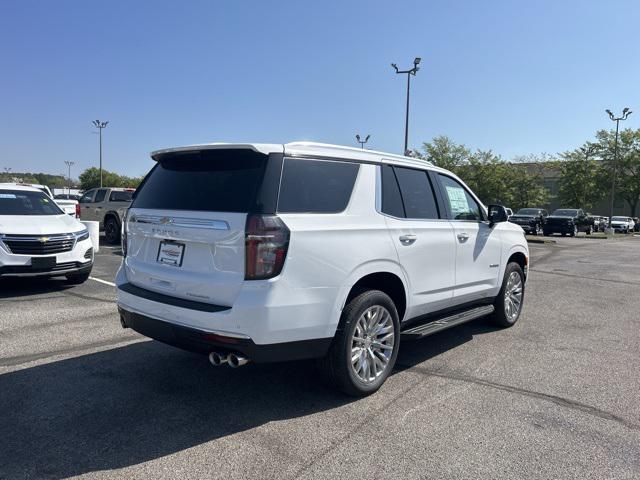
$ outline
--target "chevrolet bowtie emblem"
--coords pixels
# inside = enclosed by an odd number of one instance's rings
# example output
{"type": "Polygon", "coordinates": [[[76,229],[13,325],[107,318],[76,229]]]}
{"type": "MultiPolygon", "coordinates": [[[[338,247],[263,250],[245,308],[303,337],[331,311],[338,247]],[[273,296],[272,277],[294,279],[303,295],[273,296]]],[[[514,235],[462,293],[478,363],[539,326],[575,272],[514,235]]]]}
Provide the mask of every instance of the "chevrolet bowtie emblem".
{"type": "Polygon", "coordinates": [[[40,237],[39,240],[42,243],[46,243],[49,239],[49,237],[40,237]]]}

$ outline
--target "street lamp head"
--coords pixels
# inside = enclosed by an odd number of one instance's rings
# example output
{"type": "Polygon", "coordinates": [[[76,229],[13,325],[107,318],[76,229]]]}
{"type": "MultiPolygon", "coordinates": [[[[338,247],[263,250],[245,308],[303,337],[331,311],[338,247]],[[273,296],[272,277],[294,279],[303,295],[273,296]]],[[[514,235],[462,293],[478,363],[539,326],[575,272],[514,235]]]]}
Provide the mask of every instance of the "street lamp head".
{"type": "Polygon", "coordinates": [[[358,134],[356,134],[356,138],[358,142],[362,141],[360,139],[360,135],[358,134]]]}
{"type": "Polygon", "coordinates": [[[613,119],[615,118],[612,112],[610,111],[612,110],[607,109],[606,112],[609,116],[611,120],[615,120],[613,119]]]}
{"type": "Polygon", "coordinates": [[[371,135],[367,135],[365,139],[365,143],[366,142],[369,140],[370,136],[371,135]]]}
{"type": "Polygon", "coordinates": [[[395,63],[391,63],[391,65],[395,70],[397,73],[399,70],[396,64],[395,63]]]}
{"type": "Polygon", "coordinates": [[[627,108],[626,106],[623,110],[623,114],[626,114],[629,110],[628,106],[627,108]]]}
{"type": "Polygon", "coordinates": [[[417,57],[415,58],[413,63],[417,66],[421,62],[421,58],[419,57],[417,57]]]}

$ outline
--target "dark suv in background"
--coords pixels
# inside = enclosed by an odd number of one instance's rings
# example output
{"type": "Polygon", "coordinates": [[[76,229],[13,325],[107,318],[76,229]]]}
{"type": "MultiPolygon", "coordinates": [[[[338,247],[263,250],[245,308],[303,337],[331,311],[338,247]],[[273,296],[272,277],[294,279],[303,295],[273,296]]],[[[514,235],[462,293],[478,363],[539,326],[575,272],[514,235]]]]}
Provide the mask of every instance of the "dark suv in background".
{"type": "Polygon", "coordinates": [[[552,214],[547,217],[546,222],[543,228],[543,232],[545,236],[555,233],[559,233],[564,235],[576,236],[581,231],[589,235],[593,232],[593,219],[587,216],[582,209],[557,209],[552,214]]]}
{"type": "Polygon", "coordinates": [[[528,234],[537,235],[542,233],[543,229],[548,213],[546,210],[539,208],[522,208],[517,211],[516,214],[511,216],[508,221],[518,225],[528,234]]]}

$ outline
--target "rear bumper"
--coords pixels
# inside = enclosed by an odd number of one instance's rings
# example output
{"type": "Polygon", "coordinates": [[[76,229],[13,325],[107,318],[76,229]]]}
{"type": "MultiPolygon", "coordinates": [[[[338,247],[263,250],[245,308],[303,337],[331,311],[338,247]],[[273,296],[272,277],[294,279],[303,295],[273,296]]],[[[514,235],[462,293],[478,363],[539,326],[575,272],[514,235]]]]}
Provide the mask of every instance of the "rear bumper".
{"type": "Polygon", "coordinates": [[[118,308],[123,327],[130,328],[145,336],[179,348],[197,353],[207,354],[213,351],[224,353],[240,353],[252,361],[258,363],[263,363],[318,358],[326,355],[333,338],[325,338],[270,344],[258,345],[250,338],[245,336],[238,336],[224,332],[207,331],[183,326],[149,317],[141,314],[129,311],[119,306],[118,308]]]}

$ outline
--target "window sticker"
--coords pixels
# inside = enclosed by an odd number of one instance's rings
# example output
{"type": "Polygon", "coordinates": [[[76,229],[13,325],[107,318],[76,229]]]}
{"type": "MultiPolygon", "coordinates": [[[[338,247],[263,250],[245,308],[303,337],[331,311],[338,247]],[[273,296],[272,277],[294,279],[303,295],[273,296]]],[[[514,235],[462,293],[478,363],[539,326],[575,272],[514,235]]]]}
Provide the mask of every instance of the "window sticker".
{"type": "Polygon", "coordinates": [[[5,199],[16,199],[16,195],[14,194],[0,193],[0,199],[4,198],[5,199]]]}
{"type": "Polygon", "coordinates": [[[470,210],[464,190],[461,188],[453,186],[446,186],[446,189],[450,204],[451,209],[454,217],[461,213],[466,213],[470,211],[470,210]]]}

